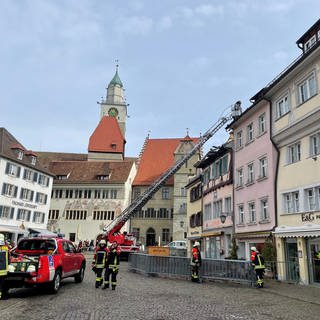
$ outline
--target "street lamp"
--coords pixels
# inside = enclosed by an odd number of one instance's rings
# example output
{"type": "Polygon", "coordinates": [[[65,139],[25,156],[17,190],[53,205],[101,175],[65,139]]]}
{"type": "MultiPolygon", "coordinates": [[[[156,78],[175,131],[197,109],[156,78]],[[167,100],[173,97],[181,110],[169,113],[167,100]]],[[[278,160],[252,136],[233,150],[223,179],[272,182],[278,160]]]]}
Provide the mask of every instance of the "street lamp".
{"type": "Polygon", "coordinates": [[[221,223],[224,224],[226,220],[227,216],[225,213],[221,213],[220,216],[221,223]]]}

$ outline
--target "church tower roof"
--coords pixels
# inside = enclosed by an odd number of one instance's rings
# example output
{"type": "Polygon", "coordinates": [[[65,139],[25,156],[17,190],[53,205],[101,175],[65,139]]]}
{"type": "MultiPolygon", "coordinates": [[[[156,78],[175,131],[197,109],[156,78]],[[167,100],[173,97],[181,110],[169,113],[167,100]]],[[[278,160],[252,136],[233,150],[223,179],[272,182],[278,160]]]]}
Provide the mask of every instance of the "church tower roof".
{"type": "Polygon", "coordinates": [[[114,76],[110,82],[108,86],[108,89],[110,86],[119,85],[122,89],[123,85],[118,73],[118,64],[116,67],[116,72],[114,76]]]}

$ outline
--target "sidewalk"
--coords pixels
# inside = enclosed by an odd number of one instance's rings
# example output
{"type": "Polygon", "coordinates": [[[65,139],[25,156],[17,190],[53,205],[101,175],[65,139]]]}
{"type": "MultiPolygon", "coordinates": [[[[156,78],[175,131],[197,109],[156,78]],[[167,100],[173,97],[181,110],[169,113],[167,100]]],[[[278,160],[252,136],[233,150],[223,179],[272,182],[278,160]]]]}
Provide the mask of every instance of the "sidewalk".
{"type": "MultiPolygon", "coordinates": [[[[320,293],[320,286],[314,285],[302,285],[291,283],[284,282],[273,280],[265,280],[265,286],[262,290],[266,292],[270,292],[270,294],[278,295],[283,297],[287,297],[301,301],[309,302],[310,303],[320,305],[320,299],[319,301],[320,293]]],[[[256,289],[259,290],[261,289],[256,289]]]]}

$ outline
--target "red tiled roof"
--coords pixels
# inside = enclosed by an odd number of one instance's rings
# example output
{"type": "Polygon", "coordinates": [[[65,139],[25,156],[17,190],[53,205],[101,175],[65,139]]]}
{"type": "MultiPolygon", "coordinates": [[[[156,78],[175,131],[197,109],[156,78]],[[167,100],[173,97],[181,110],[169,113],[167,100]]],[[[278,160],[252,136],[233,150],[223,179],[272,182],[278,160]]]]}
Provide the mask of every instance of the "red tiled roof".
{"type": "Polygon", "coordinates": [[[57,176],[62,175],[66,175],[69,177],[65,180],[55,180],[54,184],[76,184],[74,183],[83,184],[93,183],[102,184],[106,184],[123,183],[127,181],[130,171],[134,163],[134,160],[130,160],[126,161],[107,162],[103,161],[52,161],[49,166],[50,171],[57,176]],[[98,176],[102,176],[105,175],[109,177],[107,180],[98,180],[98,176]]]}
{"type": "MultiPolygon", "coordinates": [[[[133,186],[144,185],[149,185],[153,182],[162,174],[173,165],[174,161],[174,153],[181,142],[182,141],[186,141],[191,140],[195,143],[200,139],[196,138],[185,137],[187,138],[151,139],[147,140],[143,151],[137,173],[135,178],[133,182],[133,186]]],[[[173,175],[166,181],[166,185],[173,185],[173,175]]]]}
{"type": "Polygon", "coordinates": [[[124,153],[124,149],[125,141],[119,126],[118,122],[115,117],[103,116],[93,133],[90,137],[89,141],[88,152],[99,152],[120,153],[124,153]]]}

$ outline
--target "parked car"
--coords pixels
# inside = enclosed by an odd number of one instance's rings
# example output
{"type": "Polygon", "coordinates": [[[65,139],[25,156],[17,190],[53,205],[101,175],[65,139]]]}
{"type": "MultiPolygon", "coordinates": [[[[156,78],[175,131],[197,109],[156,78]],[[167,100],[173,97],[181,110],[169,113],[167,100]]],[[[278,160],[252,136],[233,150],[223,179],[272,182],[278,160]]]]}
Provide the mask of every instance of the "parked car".
{"type": "Polygon", "coordinates": [[[57,237],[33,237],[31,238],[25,238],[21,239],[16,247],[10,251],[10,262],[8,268],[8,275],[5,281],[5,286],[6,290],[17,287],[44,285],[53,293],[57,293],[60,287],[61,280],[68,277],[74,277],[76,284],[83,281],[86,265],[86,260],[83,254],[77,250],[71,241],[57,237]]]}
{"type": "Polygon", "coordinates": [[[187,241],[183,240],[176,240],[178,241],[173,241],[171,242],[167,245],[165,246],[173,249],[187,249],[187,241]]]}

